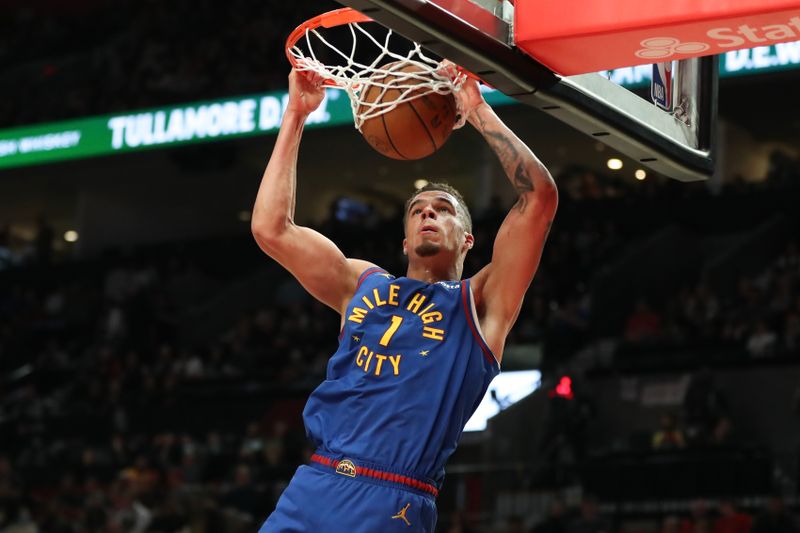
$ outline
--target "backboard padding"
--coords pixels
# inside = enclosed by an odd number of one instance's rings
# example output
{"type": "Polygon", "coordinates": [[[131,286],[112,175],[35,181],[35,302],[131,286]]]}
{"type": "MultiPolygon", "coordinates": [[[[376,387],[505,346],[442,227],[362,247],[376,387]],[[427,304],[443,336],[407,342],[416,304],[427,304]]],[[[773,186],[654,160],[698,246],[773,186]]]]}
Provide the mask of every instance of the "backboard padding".
{"type": "Polygon", "coordinates": [[[523,103],[541,110],[631,157],[661,174],[683,181],[705,180],[713,171],[714,118],[716,114],[717,65],[715,57],[699,59],[702,95],[699,95],[702,127],[695,147],[689,144],[678,120],[638,97],[598,75],[590,74],[561,78],[512,46],[509,24],[468,0],[339,0],[342,4],[352,7],[407,38],[420,43],[433,53],[449,59],[481,77],[486,83],[523,103]]]}

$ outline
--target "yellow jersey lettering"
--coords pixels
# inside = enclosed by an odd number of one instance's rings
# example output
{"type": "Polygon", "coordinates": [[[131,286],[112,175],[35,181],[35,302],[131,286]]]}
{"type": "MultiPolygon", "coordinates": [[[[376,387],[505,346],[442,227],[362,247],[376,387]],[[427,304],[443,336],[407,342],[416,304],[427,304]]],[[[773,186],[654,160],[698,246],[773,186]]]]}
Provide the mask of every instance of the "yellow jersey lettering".
{"type": "Polygon", "coordinates": [[[393,356],[389,356],[390,363],[392,364],[393,370],[393,374],[396,376],[400,375],[399,374],[399,367],[400,361],[402,356],[398,354],[399,355],[393,356]]]}
{"type": "Polygon", "coordinates": [[[386,305],[387,302],[385,300],[381,300],[380,297],[379,293],[377,288],[373,288],[373,295],[377,306],[381,306],[386,305]]]}
{"type": "Polygon", "coordinates": [[[370,350],[364,367],[364,372],[367,373],[369,372],[369,368],[370,362],[374,354],[374,352],[370,350]]]}
{"type": "Polygon", "coordinates": [[[362,300],[367,306],[370,310],[374,309],[374,306],[368,298],[367,296],[363,296],[362,299],[362,300]]]}
{"type": "Polygon", "coordinates": [[[412,300],[408,303],[407,310],[408,310],[414,313],[417,313],[419,309],[422,304],[426,300],[426,296],[418,293],[413,296],[412,300]]]}
{"type": "Polygon", "coordinates": [[[416,314],[419,314],[421,316],[425,314],[432,308],[436,305],[435,304],[434,302],[431,302],[427,307],[418,313],[416,314]]]}
{"type": "Polygon", "coordinates": [[[382,365],[385,359],[387,359],[387,356],[379,354],[375,354],[375,357],[377,361],[375,370],[375,374],[376,376],[380,376],[382,365]]]}
{"type": "Polygon", "coordinates": [[[421,316],[423,323],[428,324],[435,322],[441,321],[443,317],[442,313],[437,311],[433,311],[435,312],[431,312],[423,314],[421,316]]]}
{"type": "Polygon", "coordinates": [[[356,362],[357,366],[361,367],[364,363],[363,357],[361,356],[367,355],[369,351],[365,346],[361,346],[356,357],[356,362]]]}
{"type": "Polygon", "coordinates": [[[423,326],[423,332],[422,336],[428,338],[436,340],[441,341],[443,340],[445,331],[442,329],[435,328],[428,326],[423,326]]]}
{"type": "Polygon", "coordinates": [[[386,331],[379,342],[382,346],[386,347],[395,333],[403,322],[403,318],[395,315],[391,317],[392,323],[386,331]]]}
{"type": "Polygon", "coordinates": [[[389,287],[389,295],[388,302],[390,305],[397,306],[399,305],[398,299],[399,285],[391,284],[389,287]]]}
{"type": "Polygon", "coordinates": [[[367,313],[367,310],[358,307],[354,307],[351,314],[348,318],[349,321],[351,321],[361,324],[367,313]]]}

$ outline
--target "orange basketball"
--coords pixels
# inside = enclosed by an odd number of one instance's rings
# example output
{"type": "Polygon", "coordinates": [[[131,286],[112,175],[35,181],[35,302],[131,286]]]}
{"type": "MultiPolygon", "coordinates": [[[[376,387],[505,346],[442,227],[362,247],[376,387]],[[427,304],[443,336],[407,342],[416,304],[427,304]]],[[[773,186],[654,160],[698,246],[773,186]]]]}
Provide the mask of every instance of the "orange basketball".
{"type": "MultiPolygon", "coordinates": [[[[393,110],[366,120],[362,125],[361,132],[368,143],[377,151],[391,158],[405,160],[415,160],[429,156],[442,147],[452,132],[456,117],[456,106],[454,96],[450,94],[429,93],[399,104],[393,110]]],[[[415,80],[400,80],[394,72],[426,72],[421,66],[411,63],[397,68],[391,73],[376,72],[369,80],[388,85],[388,89],[382,93],[382,87],[367,83],[362,98],[365,103],[374,103],[379,97],[384,104],[398,99],[415,80]]],[[[413,89],[409,96],[426,91],[426,88],[413,89]]],[[[401,61],[383,65],[382,69],[390,69],[401,61]]],[[[365,112],[366,104],[360,104],[359,113],[365,112]]]]}

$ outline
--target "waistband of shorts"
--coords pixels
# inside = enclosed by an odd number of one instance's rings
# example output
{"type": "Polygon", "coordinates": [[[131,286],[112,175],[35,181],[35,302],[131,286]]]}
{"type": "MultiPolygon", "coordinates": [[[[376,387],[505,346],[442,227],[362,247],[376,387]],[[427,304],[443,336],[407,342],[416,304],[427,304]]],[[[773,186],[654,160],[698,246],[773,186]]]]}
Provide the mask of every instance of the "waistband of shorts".
{"type": "Polygon", "coordinates": [[[392,472],[395,468],[341,456],[334,456],[318,449],[310,458],[310,466],[318,468],[348,477],[376,482],[385,485],[414,490],[430,496],[437,497],[440,490],[429,480],[425,480],[406,473],[392,472]]]}

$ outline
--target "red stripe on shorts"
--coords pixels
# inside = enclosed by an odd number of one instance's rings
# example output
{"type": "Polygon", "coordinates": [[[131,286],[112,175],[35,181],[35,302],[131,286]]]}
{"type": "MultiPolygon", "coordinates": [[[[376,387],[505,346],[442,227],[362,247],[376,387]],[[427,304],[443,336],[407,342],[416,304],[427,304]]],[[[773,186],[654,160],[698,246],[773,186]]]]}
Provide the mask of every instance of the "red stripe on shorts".
{"type": "MultiPolygon", "coordinates": [[[[430,484],[404,475],[372,469],[360,466],[356,466],[356,474],[377,479],[406,485],[433,495],[434,497],[438,497],[438,489],[434,486],[430,484]]],[[[336,460],[317,454],[313,454],[310,460],[317,463],[336,469],[340,461],[336,460]]]]}

